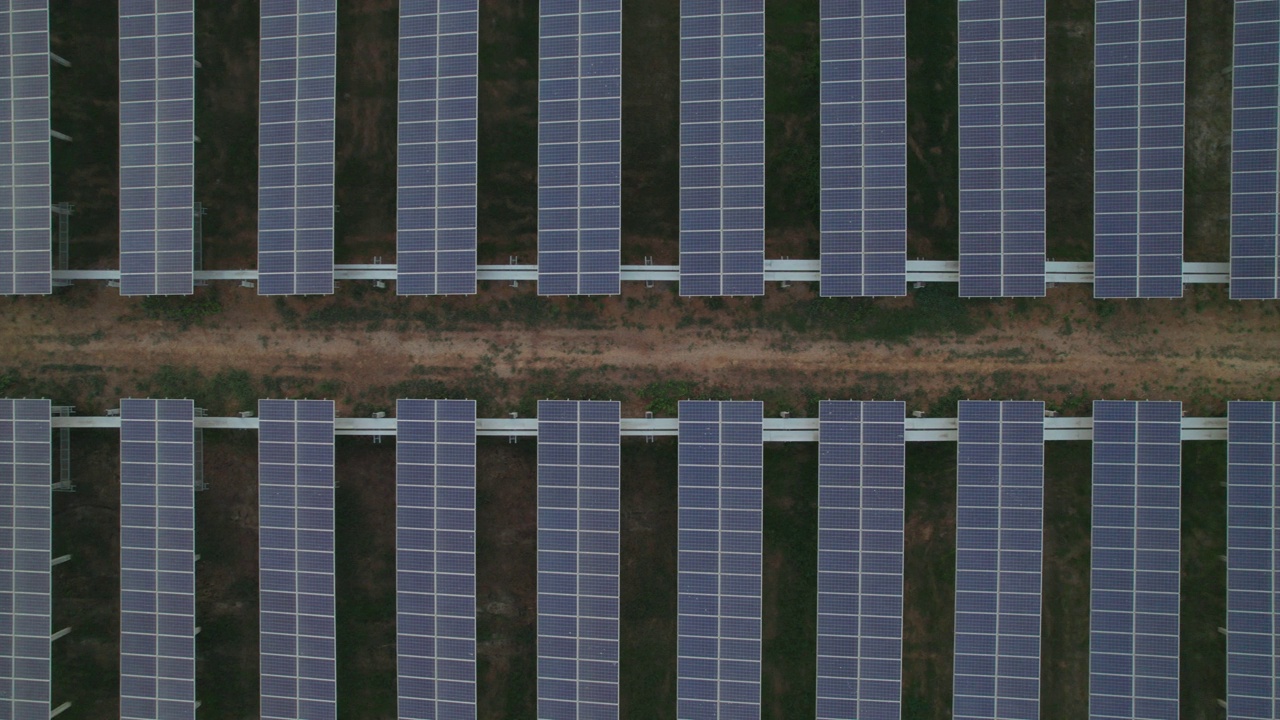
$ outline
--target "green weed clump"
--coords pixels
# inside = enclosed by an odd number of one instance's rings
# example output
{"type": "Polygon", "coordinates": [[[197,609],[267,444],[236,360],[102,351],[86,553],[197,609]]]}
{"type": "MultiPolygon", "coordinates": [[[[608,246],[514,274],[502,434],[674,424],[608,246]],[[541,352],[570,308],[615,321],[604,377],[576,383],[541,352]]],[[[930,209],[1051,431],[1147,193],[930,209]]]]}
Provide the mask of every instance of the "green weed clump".
{"type": "Polygon", "coordinates": [[[189,296],[148,296],[142,299],[141,307],[148,318],[177,323],[184,329],[193,324],[202,324],[205,319],[222,312],[223,308],[219,300],[216,288],[211,286],[206,294],[189,296]]]}

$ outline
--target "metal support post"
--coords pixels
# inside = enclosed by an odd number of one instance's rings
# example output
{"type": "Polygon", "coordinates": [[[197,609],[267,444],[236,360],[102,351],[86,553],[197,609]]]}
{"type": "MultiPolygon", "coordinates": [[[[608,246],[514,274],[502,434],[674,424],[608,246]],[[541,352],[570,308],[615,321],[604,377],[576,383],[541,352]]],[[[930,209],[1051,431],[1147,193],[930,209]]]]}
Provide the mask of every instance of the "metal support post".
{"type": "Polygon", "coordinates": [[[51,560],[51,567],[53,567],[62,564],[71,560],[72,556],[73,555],[67,554],[51,560]]]}
{"type": "Polygon", "coordinates": [[[71,136],[65,134],[51,129],[50,131],[51,137],[62,140],[67,142],[71,142],[72,140],[71,136]]]}

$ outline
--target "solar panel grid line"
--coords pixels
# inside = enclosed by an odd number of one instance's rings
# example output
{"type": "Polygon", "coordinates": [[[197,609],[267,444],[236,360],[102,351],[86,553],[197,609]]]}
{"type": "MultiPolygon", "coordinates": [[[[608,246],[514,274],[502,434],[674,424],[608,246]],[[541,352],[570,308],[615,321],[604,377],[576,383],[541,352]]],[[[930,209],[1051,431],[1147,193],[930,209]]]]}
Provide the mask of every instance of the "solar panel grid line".
{"type": "Polygon", "coordinates": [[[620,403],[613,401],[542,401],[538,405],[538,717],[544,720],[565,720],[617,718],[619,713],[620,403]]]}
{"type": "Polygon", "coordinates": [[[48,720],[51,708],[51,456],[51,405],[48,400],[0,399],[0,499],[0,555],[5,561],[0,567],[0,580],[8,590],[0,596],[0,644],[7,650],[0,658],[0,716],[17,720],[48,720]]]}
{"type": "Polygon", "coordinates": [[[1182,296],[1185,69],[1185,0],[1099,0],[1095,6],[1095,184],[1094,193],[1095,255],[1094,295],[1098,298],[1177,297],[1182,296]]]}
{"type": "Polygon", "coordinates": [[[763,404],[757,401],[680,401],[679,406],[679,531],[677,689],[677,717],[693,720],[711,720],[717,718],[759,718],[761,695],[761,588],[763,497],[763,404]]]}
{"type": "Polygon", "coordinates": [[[333,293],[334,237],[334,161],[336,46],[336,0],[262,0],[260,14],[258,273],[260,295],[298,295],[333,293]]]}
{"type": "Polygon", "coordinates": [[[194,0],[123,0],[119,7],[120,109],[120,290],[122,295],[190,295],[193,289],[194,217],[194,0]]]}
{"type": "Polygon", "coordinates": [[[823,296],[901,296],[906,294],[906,122],[905,0],[867,0],[863,2],[821,2],[821,214],[820,291],[823,296]]]}
{"type": "Polygon", "coordinates": [[[4,38],[0,52],[0,112],[0,295],[48,294],[52,292],[51,272],[52,252],[50,165],[50,83],[48,0],[24,0],[20,2],[6,2],[0,9],[0,37],[4,38]]]}
{"type": "Polygon", "coordinates": [[[478,0],[402,0],[400,4],[398,84],[397,295],[475,294],[476,290],[477,182],[478,0]]]}
{"type": "Polygon", "coordinates": [[[762,295],[764,291],[764,27],[763,0],[686,0],[681,7],[680,290],[682,296],[724,296],[762,295]]]}
{"type": "Polygon", "coordinates": [[[1042,297],[1045,293],[1045,0],[960,0],[958,11],[959,144],[960,148],[959,293],[962,297],[1042,297]]]}
{"type": "Polygon", "coordinates": [[[1280,516],[1280,494],[1277,487],[1280,440],[1276,425],[1280,420],[1280,406],[1273,402],[1232,402],[1228,404],[1227,577],[1227,656],[1226,717],[1230,720],[1251,720],[1276,717],[1280,710],[1280,696],[1276,691],[1280,678],[1280,605],[1278,601],[1277,520],[1280,516]]]}
{"type": "Polygon", "coordinates": [[[819,408],[818,585],[816,716],[819,720],[900,718],[901,712],[902,671],[904,499],[905,485],[905,403],[894,402],[822,401],[819,408]]]}
{"type": "Polygon", "coordinates": [[[1280,210],[1277,204],[1279,184],[1277,107],[1280,103],[1277,74],[1280,70],[1280,25],[1275,0],[1240,0],[1235,3],[1234,34],[1231,204],[1230,294],[1233,299],[1275,299],[1280,296],[1280,248],[1277,242],[1280,210]]]}
{"type": "Polygon", "coordinates": [[[542,295],[617,295],[620,291],[621,0],[540,0],[538,232],[538,293],[542,295]]]}
{"type": "Polygon", "coordinates": [[[1090,640],[1090,719],[1164,720],[1178,718],[1179,639],[1181,403],[1160,401],[1094,401],[1090,640]]]}
{"type": "Polygon", "coordinates": [[[958,405],[959,439],[957,447],[957,530],[955,640],[953,718],[1007,718],[1011,720],[1034,720],[1040,717],[1040,676],[1044,471],[1044,403],[1036,401],[963,401],[958,405]]]}
{"type": "Polygon", "coordinates": [[[259,538],[261,718],[266,719],[336,720],[336,671],[334,577],[334,409],[333,401],[303,400],[259,400],[259,538]]]}
{"type": "Polygon", "coordinates": [[[470,400],[432,400],[402,399],[397,401],[397,626],[398,716],[401,720],[475,719],[476,715],[475,460],[476,455],[475,402],[470,400]]]}
{"type": "Polygon", "coordinates": [[[120,546],[120,717],[129,720],[194,720],[196,712],[195,684],[194,403],[190,400],[123,399],[120,405],[120,481],[121,523],[120,546]]]}

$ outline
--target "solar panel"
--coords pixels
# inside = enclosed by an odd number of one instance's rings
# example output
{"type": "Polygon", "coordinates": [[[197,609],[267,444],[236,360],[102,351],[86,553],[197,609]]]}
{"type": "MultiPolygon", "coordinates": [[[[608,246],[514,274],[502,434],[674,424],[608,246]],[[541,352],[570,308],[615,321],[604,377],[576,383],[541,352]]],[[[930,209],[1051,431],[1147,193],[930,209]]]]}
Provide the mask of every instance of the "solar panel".
{"type": "Polygon", "coordinates": [[[679,406],[679,525],[677,717],[698,720],[720,718],[755,718],[760,716],[762,515],[763,497],[762,464],[763,438],[762,403],[755,401],[680,401],[679,406]]]}
{"type": "Polygon", "coordinates": [[[259,295],[331,294],[333,290],[334,239],[334,161],[336,0],[262,0],[260,11],[259,186],[258,239],[259,295]]]}
{"type": "Polygon", "coordinates": [[[334,579],[334,404],[330,401],[303,400],[259,400],[259,529],[261,718],[331,720],[336,718],[336,680],[334,579]]]}
{"type": "Polygon", "coordinates": [[[1180,297],[1182,293],[1182,262],[1184,135],[1185,0],[1098,0],[1095,6],[1095,276],[1094,295],[1099,298],[1180,297]]]}
{"type": "Polygon", "coordinates": [[[1238,0],[1235,4],[1232,152],[1232,216],[1230,292],[1233,299],[1277,299],[1280,288],[1277,237],[1277,193],[1280,188],[1277,181],[1277,109],[1280,105],[1277,88],[1280,57],[1280,21],[1275,0],[1238,0]]]}
{"type": "Polygon", "coordinates": [[[120,718],[140,720],[194,720],[196,713],[195,684],[194,405],[191,400],[123,399],[120,406],[121,596],[120,643],[120,718]]]}
{"type": "Polygon", "coordinates": [[[817,674],[816,719],[821,720],[845,720],[849,718],[899,718],[901,714],[902,675],[905,407],[901,402],[824,401],[820,403],[819,459],[817,674]]]}
{"type": "Polygon", "coordinates": [[[618,718],[619,648],[619,603],[620,403],[609,401],[539,401],[538,414],[538,719],[618,718]]]}
{"type": "Polygon", "coordinates": [[[1280,675],[1280,613],[1277,555],[1277,520],[1280,516],[1280,495],[1277,491],[1277,462],[1280,436],[1277,432],[1280,410],[1274,402],[1231,402],[1228,406],[1229,427],[1228,458],[1227,603],[1227,720],[1271,719],[1280,716],[1280,696],[1275,692],[1280,675]]]}
{"type": "Polygon", "coordinates": [[[619,294],[620,282],[621,0],[543,0],[540,4],[538,290],[540,295],[619,294]]]}
{"type": "Polygon", "coordinates": [[[1180,557],[1180,461],[1181,404],[1177,402],[1094,401],[1093,409],[1093,479],[1090,638],[1090,719],[1173,720],[1178,717],[1179,585],[1180,557]]]}
{"type": "Polygon", "coordinates": [[[122,295],[190,295],[193,289],[194,215],[194,0],[122,0],[119,7],[120,119],[120,291],[122,295]]]}
{"type": "Polygon", "coordinates": [[[475,506],[475,401],[466,400],[425,400],[403,399],[397,401],[397,641],[399,716],[402,720],[434,720],[438,718],[475,718],[476,712],[475,506]]]}
{"type": "Polygon", "coordinates": [[[1045,0],[960,0],[958,38],[960,181],[959,219],[960,267],[959,295],[967,297],[1043,296],[1045,292],[1045,0]]]}
{"type": "Polygon", "coordinates": [[[680,294],[686,296],[763,295],[764,282],[764,23],[763,0],[685,0],[681,4],[681,75],[680,294]]]}
{"type": "Polygon", "coordinates": [[[825,2],[821,4],[821,112],[822,116],[821,205],[821,295],[826,296],[901,296],[906,295],[906,117],[905,0],[867,0],[863,2],[825,2]]]}
{"type": "Polygon", "coordinates": [[[397,233],[397,294],[404,295],[471,294],[476,293],[476,213],[478,0],[404,0],[400,1],[397,233]]]}
{"type": "Polygon", "coordinates": [[[48,720],[50,713],[51,578],[51,445],[50,402],[46,400],[4,400],[0,400],[0,560],[0,582],[6,590],[0,594],[0,645],[5,649],[0,659],[0,716],[17,720],[48,720]]]}
{"type": "Polygon", "coordinates": [[[953,718],[1004,718],[1010,720],[1037,720],[1040,715],[1040,653],[1044,463],[1044,404],[1030,401],[960,401],[958,419],[956,598],[953,700],[953,718]]]}
{"type": "Polygon", "coordinates": [[[49,294],[51,290],[51,235],[49,55],[48,0],[11,0],[0,5],[0,117],[0,295],[49,294]]]}

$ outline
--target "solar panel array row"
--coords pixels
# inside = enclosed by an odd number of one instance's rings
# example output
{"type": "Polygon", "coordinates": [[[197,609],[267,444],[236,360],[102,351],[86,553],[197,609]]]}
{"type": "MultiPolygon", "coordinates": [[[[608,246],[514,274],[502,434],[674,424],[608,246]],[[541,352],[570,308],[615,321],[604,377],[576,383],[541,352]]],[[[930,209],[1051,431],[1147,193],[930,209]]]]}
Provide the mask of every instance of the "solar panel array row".
{"type": "Polygon", "coordinates": [[[1182,263],[1185,72],[1185,0],[1099,0],[1096,5],[1095,46],[1095,274],[1094,295],[1099,298],[1180,297],[1182,293],[1182,263]]]}
{"type": "Polygon", "coordinates": [[[1280,679],[1280,569],[1277,561],[1277,532],[1280,521],[1280,493],[1277,483],[1280,478],[1280,404],[1269,402],[1235,402],[1229,403],[1227,573],[1227,719],[1232,720],[1258,720],[1280,716],[1280,697],[1275,690],[1280,679]]]}
{"type": "Polygon", "coordinates": [[[680,293],[686,296],[763,295],[764,282],[764,0],[684,0],[681,5],[680,293]]]}
{"type": "Polygon", "coordinates": [[[0,594],[0,716],[17,720],[48,720],[50,712],[51,647],[51,406],[48,400],[4,400],[0,400],[0,586],[6,591],[0,594]]]}
{"type": "Polygon", "coordinates": [[[758,717],[760,701],[761,643],[761,582],[763,502],[763,404],[755,401],[680,401],[679,406],[679,520],[677,717],[693,720],[758,717]]]}
{"type": "Polygon", "coordinates": [[[1090,717],[1135,720],[1176,719],[1178,715],[1178,658],[1179,636],[1181,403],[1158,401],[1096,401],[1093,406],[1093,474],[1090,639],[1090,717]]]}
{"type": "Polygon", "coordinates": [[[296,400],[259,400],[259,529],[261,718],[336,720],[336,681],[334,571],[334,409],[332,401],[296,400]]]}
{"type": "Polygon", "coordinates": [[[25,294],[49,294],[51,290],[50,83],[48,0],[11,0],[0,5],[0,295],[25,294]]]}
{"type": "Polygon", "coordinates": [[[821,3],[821,114],[822,122],[821,193],[821,295],[826,296],[900,296],[906,293],[906,101],[905,0],[848,0],[821,3]]]}
{"type": "Polygon", "coordinates": [[[539,401],[538,414],[538,717],[548,720],[618,717],[619,643],[620,403],[609,401],[539,401]]]}
{"type": "Polygon", "coordinates": [[[544,0],[540,3],[538,291],[541,295],[619,294],[620,288],[621,56],[621,0],[544,0]]]}
{"type": "Polygon", "coordinates": [[[1280,70],[1280,17],[1274,0],[1241,0],[1235,3],[1232,150],[1232,175],[1231,296],[1236,299],[1276,299],[1280,290],[1280,267],[1278,263],[1278,186],[1277,141],[1278,74],[1280,70]]]}
{"type": "Polygon", "coordinates": [[[1006,718],[1010,720],[1036,720],[1040,715],[1040,648],[1044,466],[1044,403],[1025,401],[961,401],[958,412],[957,521],[955,648],[953,718],[1006,718]]]}
{"type": "Polygon", "coordinates": [[[122,0],[119,7],[120,119],[120,290],[123,295],[187,295],[192,293],[194,234],[194,0],[122,0]]]}
{"type": "Polygon", "coordinates": [[[478,27],[478,0],[404,0],[400,1],[398,101],[397,291],[398,295],[474,294],[476,290],[478,27]]]}
{"type": "Polygon", "coordinates": [[[897,402],[822,401],[820,405],[818,520],[817,719],[828,720],[897,718],[901,716],[905,457],[904,403],[897,402]]]}
{"type": "Polygon", "coordinates": [[[195,687],[194,406],[191,400],[122,399],[120,406],[121,512],[120,559],[121,563],[120,718],[142,720],[167,719],[194,720],[196,712],[195,687]]]}
{"type": "Polygon", "coordinates": [[[474,718],[476,714],[475,511],[475,401],[465,400],[401,400],[397,401],[396,537],[397,559],[397,643],[399,718],[403,720],[435,720],[439,718],[474,718]]]}
{"type": "Polygon", "coordinates": [[[262,0],[260,11],[259,172],[258,251],[259,293],[265,295],[331,294],[333,290],[334,238],[334,164],[336,41],[336,0],[262,0]]]}
{"type": "Polygon", "coordinates": [[[960,186],[959,214],[960,296],[1043,296],[1045,292],[1045,0],[960,0],[958,37],[960,186]]]}

